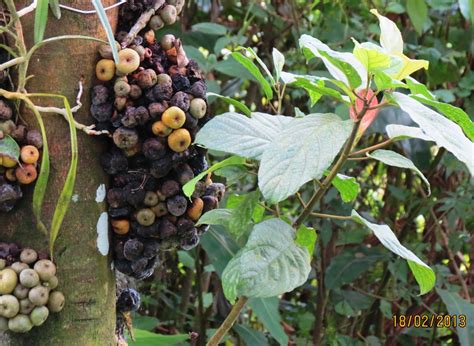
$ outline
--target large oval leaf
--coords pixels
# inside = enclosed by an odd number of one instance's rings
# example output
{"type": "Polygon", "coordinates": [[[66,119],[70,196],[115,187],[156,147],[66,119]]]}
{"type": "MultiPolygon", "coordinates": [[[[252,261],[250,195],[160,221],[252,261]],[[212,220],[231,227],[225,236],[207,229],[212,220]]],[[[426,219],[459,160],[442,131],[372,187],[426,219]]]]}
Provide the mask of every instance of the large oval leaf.
{"type": "Polygon", "coordinates": [[[259,160],[267,146],[276,136],[294,118],[283,116],[273,116],[269,114],[261,113],[252,113],[251,118],[237,113],[229,112],[216,117],[210,121],[198,132],[195,142],[202,145],[206,146],[207,148],[231,153],[245,157],[259,160]]]}
{"type": "Polygon", "coordinates": [[[402,110],[406,112],[420,127],[424,133],[435,141],[437,145],[444,147],[460,160],[466,164],[471,174],[474,174],[474,143],[465,136],[460,126],[436,112],[410,97],[394,91],[393,97],[402,110]]]}
{"type": "Polygon", "coordinates": [[[223,273],[222,278],[224,293],[229,300],[233,301],[239,296],[245,296],[251,298],[276,296],[291,291],[305,282],[311,269],[310,262],[310,256],[307,249],[295,244],[295,233],[291,226],[278,219],[269,219],[256,225],[251,233],[247,243],[228,264],[223,273]]]}
{"type": "Polygon", "coordinates": [[[10,136],[8,135],[1,139],[0,140],[0,157],[3,156],[7,156],[12,159],[17,160],[19,160],[18,159],[20,155],[20,148],[16,141],[10,136]]]}
{"type": "Polygon", "coordinates": [[[342,121],[336,114],[310,114],[303,118],[294,119],[288,127],[276,136],[273,141],[264,152],[258,174],[259,187],[265,199],[273,203],[283,200],[298,191],[301,186],[312,179],[319,179],[330,165],[350,135],[352,124],[352,120],[342,121]]]}

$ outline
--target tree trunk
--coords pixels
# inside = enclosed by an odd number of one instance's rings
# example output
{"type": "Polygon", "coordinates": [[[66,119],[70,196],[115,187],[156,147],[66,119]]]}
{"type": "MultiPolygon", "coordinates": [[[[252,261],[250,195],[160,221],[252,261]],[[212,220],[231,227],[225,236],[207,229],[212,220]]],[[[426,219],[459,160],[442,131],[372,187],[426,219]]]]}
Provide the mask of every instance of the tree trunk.
{"type": "MultiPolygon", "coordinates": [[[[115,311],[115,280],[110,257],[98,251],[98,219],[106,210],[105,202],[96,196],[99,188],[107,179],[100,166],[99,159],[105,143],[103,139],[91,138],[79,131],[78,135],[79,155],[78,171],[73,200],[67,213],[55,246],[55,256],[60,284],[58,288],[65,294],[66,302],[64,310],[58,314],[51,314],[45,324],[23,335],[17,334],[0,335],[0,345],[114,345],[115,311]]],[[[84,77],[83,107],[74,115],[77,121],[88,124],[93,121],[89,114],[89,96],[97,58],[97,43],[83,40],[68,40],[49,44],[43,47],[34,55],[28,73],[35,76],[26,85],[27,92],[45,92],[65,95],[74,106],[80,77],[84,77]]],[[[44,202],[42,219],[48,227],[70,163],[70,145],[68,124],[59,114],[43,114],[46,127],[51,159],[51,173],[46,197],[44,202]]],[[[32,211],[32,187],[28,187],[22,200],[12,213],[0,215],[0,240],[11,241],[39,250],[48,250],[48,238],[36,229],[32,211]]],[[[63,9],[61,19],[57,20],[50,15],[45,36],[50,37],[68,34],[78,34],[100,38],[106,37],[96,14],[79,14],[63,9]]],[[[27,47],[32,47],[34,27],[34,12],[21,18],[27,47]]],[[[70,0],[67,5],[81,9],[93,9],[90,0],[70,0]]],[[[53,105],[63,107],[59,101],[48,99],[34,99],[35,104],[43,106],[53,105]]],[[[116,26],[118,11],[116,7],[107,12],[112,26],[116,26]]],[[[23,110],[22,116],[31,128],[36,126],[34,118],[23,110]]],[[[32,1],[15,1],[19,10],[32,1]]],[[[115,0],[102,0],[104,7],[113,4],[115,0]]]]}

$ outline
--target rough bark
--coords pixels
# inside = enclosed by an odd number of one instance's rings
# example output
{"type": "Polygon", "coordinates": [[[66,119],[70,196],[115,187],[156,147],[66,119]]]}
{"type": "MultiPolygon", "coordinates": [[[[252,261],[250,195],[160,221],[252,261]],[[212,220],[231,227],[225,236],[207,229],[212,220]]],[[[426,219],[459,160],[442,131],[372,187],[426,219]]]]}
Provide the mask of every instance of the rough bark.
{"type": "MultiPolygon", "coordinates": [[[[66,306],[61,313],[51,315],[44,325],[24,335],[12,334],[0,336],[0,345],[113,345],[115,321],[115,284],[110,257],[101,255],[97,246],[97,224],[99,217],[106,209],[105,202],[96,203],[96,191],[107,179],[99,166],[99,157],[105,141],[95,138],[90,138],[80,131],[78,135],[79,153],[78,172],[74,191],[75,197],[66,216],[56,244],[55,256],[60,284],[59,288],[66,295],[66,306]]],[[[97,55],[97,43],[81,40],[55,42],[45,46],[35,54],[28,73],[34,75],[25,88],[30,92],[42,92],[62,94],[68,97],[71,105],[75,104],[78,82],[82,75],[85,79],[82,109],[74,115],[78,121],[89,124],[93,121],[89,114],[89,97],[97,55]]],[[[67,123],[60,115],[44,113],[43,118],[46,125],[51,159],[51,174],[46,198],[43,207],[43,220],[49,225],[61,189],[69,167],[70,151],[69,131],[67,123]]],[[[0,215],[0,240],[11,241],[40,250],[48,250],[48,239],[36,229],[31,209],[33,187],[28,187],[23,199],[12,213],[0,215]]],[[[106,37],[96,14],[79,14],[64,10],[59,21],[50,15],[45,37],[50,37],[67,34],[78,34],[102,38],[106,37]]],[[[34,13],[30,13],[22,19],[26,43],[31,48],[33,38],[34,13]]],[[[90,0],[71,0],[67,5],[83,9],[92,9],[90,0]]],[[[34,103],[44,106],[61,106],[60,102],[37,98],[34,103]]],[[[29,113],[23,111],[22,116],[32,128],[36,126],[34,119],[29,113]]],[[[111,23],[115,26],[118,12],[116,8],[107,12],[111,23]]],[[[14,1],[20,9],[32,1],[14,1]]],[[[115,0],[102,0],[104,7],[113,4],[115,0]]]]}

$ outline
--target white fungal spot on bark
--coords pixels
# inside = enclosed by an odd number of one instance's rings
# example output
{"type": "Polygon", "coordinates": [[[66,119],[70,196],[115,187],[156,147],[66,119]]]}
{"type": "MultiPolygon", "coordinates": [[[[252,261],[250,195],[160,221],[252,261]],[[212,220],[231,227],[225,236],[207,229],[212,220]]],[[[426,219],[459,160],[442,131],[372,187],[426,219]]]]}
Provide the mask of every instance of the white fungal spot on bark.
{"type": "Polygon", "coordinates": [[[97,223],[97,235],[98,233],[97,242],[97,247],[99,251],[103,256],[107,256],[109,252],[109,248],[108,225],[108,214],[105,212],[101,213],[101,214],[97,223]]]}
{"type": "Polygon", "coordinates": [[[74,194],[71,199],[72,199],[73,202],[76,203],[79,201],[79,196],[78,194],[74,194]]]}
{"type": "Polygon", "coordinates": [[[105,200],[106,194],[106,189],[105,184],[101,184],[98,188],[96,192],[96,201],[97,203],[101,203],[105,200]]]}

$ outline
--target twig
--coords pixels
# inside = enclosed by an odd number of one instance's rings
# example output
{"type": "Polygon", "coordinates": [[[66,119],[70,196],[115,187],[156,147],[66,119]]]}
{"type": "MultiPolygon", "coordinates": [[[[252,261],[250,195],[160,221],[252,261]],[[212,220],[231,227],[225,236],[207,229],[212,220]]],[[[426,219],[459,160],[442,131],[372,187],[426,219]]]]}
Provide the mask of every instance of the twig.
{"type": "Polygon", "coordinates": [[[321,218],[327,218],[341,220],[352,220],[352,217],[350,216],[343,216],[328,214],[312,212],[309,215],[321,218]]]}
{"type": "MultiPolygon", "coordinates": [[[[63,9],[78,13],[85,14],[95,14],[97,10],[83,10],[65,5],[59,3],[59,7],[63,9]]],[[[33,3],[17,12],[19,17],[21,17],[29,13],[34,11],[36,9],[38,0],[34,0],[33,3]]],[[[125,1],[127,0],[122,0],[114,4],[104,8],[105,11],[119,6],[127,2],[125,1]]]]}
{"type": "Polygon", "coordinates": [[[15,65],[20,64],[27,60],[23,57],[16,57],[18,58],[14,58],[0,65],[0,71],[2,71],[15,65]]]}
{"type": "Polygon", "coordinates": [[[130,45],[138,33],[144,28],[145,28],[148,23],[157,10],[163,6],[166,0],[155,0],[152,6],[146,11],[141,15],[137,21],[130,30],[126,37],[122,40],[121,45],[123,49],[130,45]]]}
{"type": "Polygon", "coordinates": [[[301,198],[301,194],[298,192],[297,191],[296,196],[303,208],[306,208],[306,204],[302,197],[301,198]]]}
{"type": "Polygon", "coordinates": [[[347,160],[352,161],[362,161],[370,159],[369,157],[350,157],[348,158],[347,159],[347,160]]]}
{"type": "Polygon", "coordinates": [[[371,146],[357,151],[351,153],[350,156],[355,156],[363,154],[368,152],[373,151],[377,149],[382,148],[389,145],[393,143],[393,141],[392,139],[388,139],[388,140],[382,142],[371,146]]]}
{"type": "Polygon", "coordinates": [[[216,331],[215,333],[210,339],[206,346],[217,346],[222,339],[232,327],[236,320],[239,316],[241,311],[249,299],[245,297],[240,297],[220,327],[216,331]]]}

